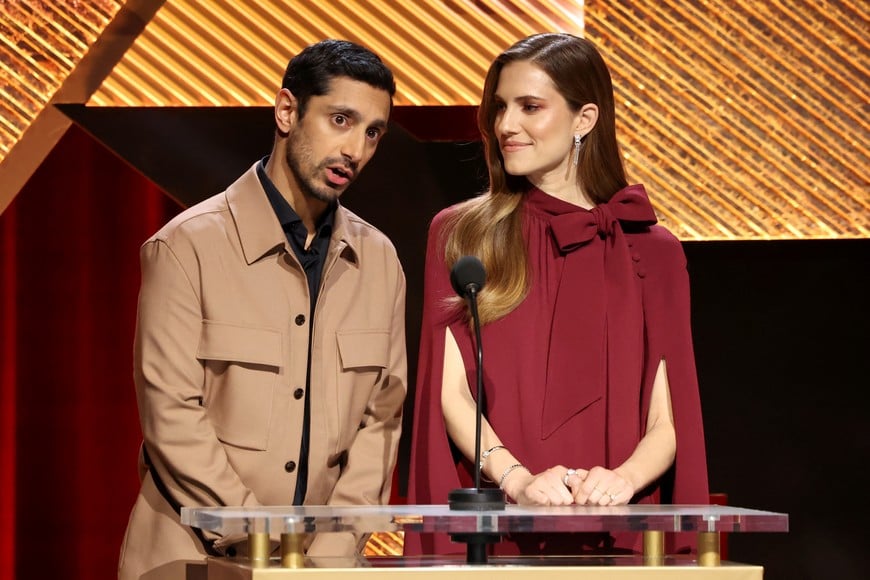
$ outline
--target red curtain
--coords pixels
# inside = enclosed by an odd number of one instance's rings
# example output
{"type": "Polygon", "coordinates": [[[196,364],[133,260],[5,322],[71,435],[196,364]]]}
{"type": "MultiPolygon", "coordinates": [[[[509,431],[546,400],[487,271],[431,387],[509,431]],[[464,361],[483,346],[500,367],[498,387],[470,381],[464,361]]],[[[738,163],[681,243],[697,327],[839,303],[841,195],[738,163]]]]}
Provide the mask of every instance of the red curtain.
{"type": "Polygon", "coordinates": [[[142,242],[181,209],[154,185],[75,126],[63,138],[0,218],[0,455],[0,578],[36,578],[99,579],[116,577],[118,553],[127,519],[138,489],[136,458],[141,438],[132,379],[132,344],[139,279],[138,249],[142,242]]]}

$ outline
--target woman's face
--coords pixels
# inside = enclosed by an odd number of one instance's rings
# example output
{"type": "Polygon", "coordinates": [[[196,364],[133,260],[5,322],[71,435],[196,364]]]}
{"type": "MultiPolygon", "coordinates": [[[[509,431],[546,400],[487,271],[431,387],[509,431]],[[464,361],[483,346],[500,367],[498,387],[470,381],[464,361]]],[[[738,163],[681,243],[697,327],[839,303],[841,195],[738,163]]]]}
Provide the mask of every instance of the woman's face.
{"type": "Polygon", "coordinates": [[[496,89],[494,101],[496,109],[494,129],[504,161],[505,171],[510,174],[526,176],[535,184],[548,181],[547,177],[558,175],[564,179],[570,168],[574,134],[581,114],[571,111],[549,76],[540,68],[528,61],[519,61],[508,64],[502,69],[496,89]]]}

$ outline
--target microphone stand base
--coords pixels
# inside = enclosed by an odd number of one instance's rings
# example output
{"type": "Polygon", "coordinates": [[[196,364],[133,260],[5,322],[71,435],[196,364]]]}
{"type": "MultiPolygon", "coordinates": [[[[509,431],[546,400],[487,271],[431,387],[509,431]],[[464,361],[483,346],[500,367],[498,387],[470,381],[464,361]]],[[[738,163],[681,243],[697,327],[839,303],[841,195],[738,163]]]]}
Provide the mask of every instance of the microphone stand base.
{"type": "Polygon", "coordinates": [[[504,510],[506,503],[505,494],[501,489],[493,488],[459,488],[451,491],[448,495],[448,505],[451,510],[457,510],[461,511],[466,510],[482,511],[493,510],[504,510]]]}
{"type": "MultiPolygon", "coordinates": [[[[448,504],[451,510],[462,511],[501,511],[505,510],[506,501],[504,492],[500,489],[492,488],[459,488],[451,491],[448,495],[448,504]]],[[[487,564],[487,545],[500,542],[501,534],[493,532],[471,532],[473,533],[452,534],[451,539],[456,542],[466,543],[467,547],[467,556],[466,563],[471,564],[487,564]]],[[[487,519],[493,516],[482,516],[487,519]]]]}

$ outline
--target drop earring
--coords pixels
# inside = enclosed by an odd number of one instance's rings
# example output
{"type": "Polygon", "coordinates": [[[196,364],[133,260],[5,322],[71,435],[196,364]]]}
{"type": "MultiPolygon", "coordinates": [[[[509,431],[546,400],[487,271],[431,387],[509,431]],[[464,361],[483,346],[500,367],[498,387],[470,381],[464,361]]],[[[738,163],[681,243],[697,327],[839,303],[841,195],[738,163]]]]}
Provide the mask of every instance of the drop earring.
{"type": "Polygon", "coordinates": [[[574,140],[573,157],[572,162],[574,166],[578,166],[579,157],[581,142],[581,137],[578,133],[574,135],[574,140]]]}

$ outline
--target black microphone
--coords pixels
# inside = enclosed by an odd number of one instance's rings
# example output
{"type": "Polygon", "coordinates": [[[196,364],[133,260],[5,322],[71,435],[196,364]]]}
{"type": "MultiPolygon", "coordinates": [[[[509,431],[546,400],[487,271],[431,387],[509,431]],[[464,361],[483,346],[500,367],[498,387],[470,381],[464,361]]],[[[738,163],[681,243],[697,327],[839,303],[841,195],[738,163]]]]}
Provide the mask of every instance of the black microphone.
{"type": "MultiPolygon", "coordinates": [[[[478,258],[474,256],[467,255],[459,258],[456,262],[451,270],[450,280],[454,291],[460,296],[467,299],[478,293],[482,288],[485,283],[486,278],[486,274],[484,266],[478,258]]],[[[474,310],[472,314],[476,318],[476,297],[473,301],[474,310]]],[[[476,319],[478,323],[480,319],[476,319]]]]}
{"type": "Polygon", "coordinates": [[[505,495],[501,489],[487,488],[480,488],[481,468],[480,463],[481,447],[483,384],[483,355],[477,299],[478,294],[485,284],[486,274],[484,266],[476,256],[465,255],[459,258],[451,269],[450,280],[455,292],[468,301],[472,317],[477,350],[476,397],[476,418],[474,476],[474,488],[462,488],[451,491],[448,497],[450,508],[457,510],[503,510],[505,506],[505,495]]]}

